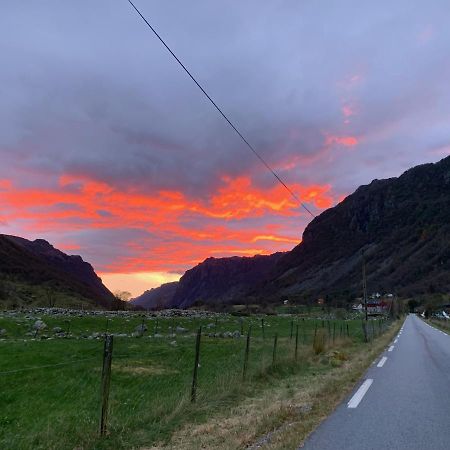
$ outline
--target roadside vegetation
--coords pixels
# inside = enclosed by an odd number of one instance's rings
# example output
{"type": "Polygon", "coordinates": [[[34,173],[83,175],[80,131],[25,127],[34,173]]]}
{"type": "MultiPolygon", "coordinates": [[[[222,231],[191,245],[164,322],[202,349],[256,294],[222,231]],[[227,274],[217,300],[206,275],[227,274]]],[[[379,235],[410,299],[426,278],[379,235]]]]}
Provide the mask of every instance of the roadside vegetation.
{"type": "Polygon", "coordinates": [[[428,319],[428,322],[433,326],[443,331],[448,334],[450,334],[450,320],[445,318],[442,318],[432,317],[428,319]]]}
{"type": "MultiPolygon", "coordinates": [[[[0,447],[11,449],[51,449],[212,448],[242,448],[254,444],[269,431],[290,424],[297,440],[324,415],[351,385],[387,341],[395,328],[389,321],[373,320],[368,328],[371,342],[365,344],[360,318],[341,311],[325,312],[317,308],[308,313],[240,317],[232,315],[189,312],[185,317],[150,316],[128,312],[55,315],[3,312],[0,319],[0,384],[0,447]],[[114,334],[109,415],[106,436],[99,437],[100,387],[104,333],[114,334]],[[191,403],[191,394],[196,332],[202,326],[196,401],[191,403]],[[248,357],[244,376],[247,336],[250,329],[248,357]],[[302,430],[293,427],[300,417],[302,430]],[[46,325],[36,327],[38,321],[46,325]]],[[[274,446],[279,438],[276,433],[266,444],[274,446]]]]}

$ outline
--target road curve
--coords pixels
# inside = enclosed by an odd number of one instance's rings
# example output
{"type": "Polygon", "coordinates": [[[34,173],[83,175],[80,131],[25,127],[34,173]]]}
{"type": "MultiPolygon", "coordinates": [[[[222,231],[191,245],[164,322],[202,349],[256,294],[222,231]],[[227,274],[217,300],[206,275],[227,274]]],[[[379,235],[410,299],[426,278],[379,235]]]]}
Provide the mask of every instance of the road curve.
{"type": "Polygon", "coordinates": [[[309,437],[301,448],[308,450],[378,450],[382,449],[423,450],[450,450],[450,336],[430,326],[414,315],[409,315],[399,333],[366,373],[350,395],[309,437]]]}

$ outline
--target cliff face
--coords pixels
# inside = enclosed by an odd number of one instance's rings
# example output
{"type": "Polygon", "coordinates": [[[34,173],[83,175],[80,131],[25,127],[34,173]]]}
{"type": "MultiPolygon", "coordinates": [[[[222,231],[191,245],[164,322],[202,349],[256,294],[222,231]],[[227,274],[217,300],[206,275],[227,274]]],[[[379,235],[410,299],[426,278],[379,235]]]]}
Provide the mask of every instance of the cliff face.
{"type": "Polygon", "coordinates": [[[252,287],[261,282],[270,272],[281,257],[282,252],[267,256],[260,255],[251,257],[209,258],[195,267],[189,270],[181,277],[174,295],[170,303],[172,307],[186,308],[199,303],[208,304],[221,302],[226,303],[242,301],[252,287]]]}
{"type": "Polygon", "coordinates": [[[80,256],[69,256],[55,248],[46,241],[41,239],[30,241],[20,237],[0,234],[0,274],[13,276],[31,284],[45,284],[55,289],[75,293],[91,301],[95,304],[107,307],[111,305],[114,299],[113,295],[103,284],[91,265],[83,260],[80,256]]]}
{"type": "Polygon", "coordinates": [[[281,258],[272,274],[258,291],[263,296],[268,292],[275,297],[281,295],[300,295],[305,293],[332,294],[359,293],[361,284],[362,251],[365,252],[369,291],[392,291],[402,294],[420,293],[434,290],[443,292],[450,291],[450,156],[437,163],[421,165],[407,171],[401,177],[382,180],[375,180],[368,185],[362,186],[338,205],[324,212],[310,223],[304,231],[302,243],[281,258]]]}
{"type": "Polygon", "coordinates": [[[148,290],[138,297],[137,297],[130,302],[134,305],[142,307],[146,309],[163,309],[170,305],[177,288],[179,282],[172,282],[163,284],[159,287],[148,290]]]}

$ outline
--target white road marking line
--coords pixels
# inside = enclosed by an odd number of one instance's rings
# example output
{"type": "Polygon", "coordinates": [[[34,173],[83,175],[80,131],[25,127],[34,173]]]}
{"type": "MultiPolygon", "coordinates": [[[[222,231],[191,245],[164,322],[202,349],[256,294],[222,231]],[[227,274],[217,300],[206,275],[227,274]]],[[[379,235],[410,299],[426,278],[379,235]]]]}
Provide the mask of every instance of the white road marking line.
{"type": "Polygon", "coordinates": [[[398,338],[394,340],[394,344],[396,344],[398,342],[398,338]]]}
{"type": "Polygon", "coordinates": [[[390,346],[388,350],[389,352],[393,351],[394,347],[393,345],[391,346],[390,346]]]}
{"type": "Polygon", "coordinates": [[[353,396],[348,403],[348,408],[356,408],[359,404],[370,387],[373,382],[373,379],[366,379],[364,382],[353,396]]]}
{"type": "Polygon", "coordinates": [[[377,365],[377,367],[381,367],[379,368],[383,367],[383,366],[387,360],[387,357],[383,356],[385,357],[382,357],[381,359],[377,365]]]}

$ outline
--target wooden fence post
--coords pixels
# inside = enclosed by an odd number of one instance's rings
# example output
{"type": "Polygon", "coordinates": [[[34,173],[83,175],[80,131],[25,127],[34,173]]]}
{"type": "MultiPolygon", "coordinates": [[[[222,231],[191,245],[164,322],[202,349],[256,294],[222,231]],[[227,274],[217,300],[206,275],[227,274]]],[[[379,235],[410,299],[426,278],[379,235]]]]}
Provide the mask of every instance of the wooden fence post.
{"type": "Polygon", "coordinates": [[[298,348],[299,330],[299,326],[300,325],[296,324],[296,328],[295,343],[295,360],[297,360],[298,356],[298,348]]]}
{"type": "Polygon", "coordinates": [[[113,348],[113,335],[106,335],[104,343],[103,360],[102,374],[101,383],[101,388],[102,402],[100,424],[100,435],[106,434],[108,413],[109,393],[110,388],[111,368],[112,356],[113,348]]]}
{"type": "Polygon", "coordinates": [[[244,359],[243,372],[243,380],[245,381],[247,373],[248,366],[249,352],[250,346],[251,330],[252,326],[250,325],[249,325],[247,337],[246,342],[246,346],[244,359]]]}
{"type": "Polygon", "coordinates": [[[364,341],[366,343],[368,342],[367,329],[367,325],[365,320],[362,320],[362,325],[364,341]]]}
{"type": "Polygon", "coordinates": [[[200,349],[200,345],[202,328],[201,325],[198,330],[196,339],[195,358],[194,368],[193,372],[193,376],[191,392],[191,401],[192,403],[196,401],[197,393],[198,368],[199,364],[200,349]]]}
{"type": "Polygon", "coordinates": [[[293,320],[291,320],[290,327],[290,340],[292,340],[293,336],[293,320]]]}
{"type": "Polygon", "coordinates": [[[272,365],[275,365],[276,359],[277,344],[278,336],[276,333],[274,337],[273,354],[273,358],[272,365]]]}
{"type": "Polygon", "coordinates": [[[265,338],[265,331],[264,322],[264,318],[262,318],[261,320],[262,336],[264,340],[265,338]]]}

